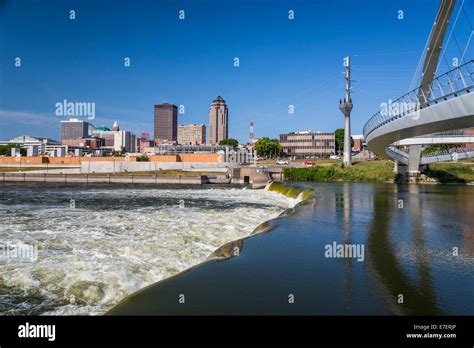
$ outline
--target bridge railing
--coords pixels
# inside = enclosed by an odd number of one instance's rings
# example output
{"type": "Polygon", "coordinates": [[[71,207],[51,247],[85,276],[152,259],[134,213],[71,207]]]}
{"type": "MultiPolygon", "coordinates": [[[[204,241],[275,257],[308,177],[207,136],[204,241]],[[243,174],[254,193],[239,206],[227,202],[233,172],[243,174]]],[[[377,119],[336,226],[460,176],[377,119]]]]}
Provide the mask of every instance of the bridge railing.
{"type": "Polygon", "coordinates": [[[399,118],[404,117],[438,102],[456,97],[462,94],[472,92],[474,88],[474,59],[445,73],[433,79],[432,81],[420,86],[387,105],[387,106],[372,116],[364,126],[363,133],[365,138],[376,129],[385,125],[399,118]]]}
{"type": "Polygon", "coordinates": [[[390,155],[395,159],[402,161],[405,159],[406,161],[408,157],[408,155],[407,153],[400,150],[395,147],[390,146],[385,149],[385,152],[390,155]]]}
{"type": "Polygon", "coordinates": [[[474,147],[468,146],[470,147],[458,147],[447,150],[438,151],[429,153],[428,154],[424,154],[423,157],[436,157],[446,155],[452,155],[458,153],[472,152],[474,151],[474,147]]]}

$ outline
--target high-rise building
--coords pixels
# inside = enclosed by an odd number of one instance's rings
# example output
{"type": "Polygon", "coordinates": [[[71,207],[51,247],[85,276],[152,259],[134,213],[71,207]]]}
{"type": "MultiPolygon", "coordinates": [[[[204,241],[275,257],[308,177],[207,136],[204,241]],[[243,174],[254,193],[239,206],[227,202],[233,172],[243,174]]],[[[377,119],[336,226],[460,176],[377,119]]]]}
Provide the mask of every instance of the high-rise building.
{"type": "Polygon", "coordinates": [[[124,148],[125,148],[127,152],[132,152],[132,153],[136,152],[136,135],[128,131],[123,131],[119,130],[114,132],[114,150],[117,151],[121,151],[123,147],[124,148]]]}
{"type": "Polygon", "coordinates": [[[200,125],[192,124],[188,125],[178,125],[178,144],[185,145],[202,145],[206,143],[206,128],[204,124],[198,124],[200,125]]]}
{"type": "Polygon", "coordinates": [[[61,141],[66,140],[72,139],[87,138],[90,134],[93,127],[90,123],[82,120],[76,119],[71,119],[66,121],[61,121],[61,141]]]}
{"type": "Polygon", "coordinates": [[[280,134],[280,142],[283,148],[283,153],[290,156],[303,157],[313,156],[328,157],[335,154],[335,133],[329,133],[305,131],[306,132],[293,132],[285,134],[280,134]]]}
{"type": "Polygon", "coordinates": [[[167,103],[159,104],[154,106],[154,138],[156,142],[176,142],[177,138],[177,106],[167,103]]]}
{"type": "Polygon", "coordinates": [[[212,145],[218,144],[220,141],[228,138],[228,108],[224,99],[219,95],[212,103],[210,107],[209,114],[209,143],[212,145]]]}

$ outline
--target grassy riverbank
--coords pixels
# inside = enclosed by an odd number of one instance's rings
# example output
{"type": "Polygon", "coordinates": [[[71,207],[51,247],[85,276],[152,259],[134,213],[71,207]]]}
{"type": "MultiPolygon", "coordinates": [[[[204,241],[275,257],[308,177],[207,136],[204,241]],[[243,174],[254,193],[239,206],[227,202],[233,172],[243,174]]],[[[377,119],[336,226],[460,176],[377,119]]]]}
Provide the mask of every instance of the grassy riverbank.
{"type": "Polygon", "coordinates": [[[470,160],[465,161],[453,162],[431,164],[425,175],[435,179],[442,183],[455,182],[463,183],[466,182],[474,182],[474,161],[470,160]]]}
{"type": "MultiPolygon", "coordinates": [[[[288,167],[283,169],[284,176],[287,180],[296,181],[346,181],[369,182],[382,182],[393,181],[397,178],[393,171],[393,162],[385,160],[368,161],[354,162],[352,166],[345,168],[338,164],[327,164],[320,166],[297,168],[288,167]]],[[[418,182],[429,181],[437,181],[441,183],[459,183],[474,182],[474,161],[470,160],[456,162],[440,163],[429,165],[428,169],[421,178],[417,180],[418,182]]]]}
{"type": "Polygon", "coordinates": [[[365,181],[369,182],[386,181],[390,181],[395,179],[395,176],[393,172],[393,163],[389,161],[384,161],[366,161],[356,162],[350,167],[343,168],[340,164],[335,164],[320,166],[298,168],[294,167],[283,168],[283,171],[285,178],[292,181],[365,181]]]}

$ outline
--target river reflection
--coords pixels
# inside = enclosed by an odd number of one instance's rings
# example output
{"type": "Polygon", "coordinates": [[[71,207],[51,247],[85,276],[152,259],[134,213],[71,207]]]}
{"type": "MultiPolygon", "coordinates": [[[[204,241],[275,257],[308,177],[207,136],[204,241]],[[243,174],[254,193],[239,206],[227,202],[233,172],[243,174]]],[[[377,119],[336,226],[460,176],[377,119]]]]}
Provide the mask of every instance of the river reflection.
{"type": "Polygon", "coordinates": [[[415,314],[419,313],[430,314],[441,314],[436,302],[436,297],[433,287],[429,262],[427,257],[423,224],[423,210],[419,192],[419,186],[408,186],[409,200],[403,195],[398,195],[400,187],[394,186],[392,195],[374,195],[374,213],[367,240],[369,255],[368,260],[376,274],[374,278],[390,307],[395,313],[406,314],[415,314]],[[418,282],[414,282],[405,274],[404,270],[397,257],[396,249],[391,241],[391,231],[397,232],[400,218],[405,219],[410,227],[411,239],[414,248],[415,264],[418,276],[418,282]],[[405,209],[405,213],[401,217],[397,215],[399,209],[405,209]],[[405,198],[396,198],[401,196],[405,198]]]}

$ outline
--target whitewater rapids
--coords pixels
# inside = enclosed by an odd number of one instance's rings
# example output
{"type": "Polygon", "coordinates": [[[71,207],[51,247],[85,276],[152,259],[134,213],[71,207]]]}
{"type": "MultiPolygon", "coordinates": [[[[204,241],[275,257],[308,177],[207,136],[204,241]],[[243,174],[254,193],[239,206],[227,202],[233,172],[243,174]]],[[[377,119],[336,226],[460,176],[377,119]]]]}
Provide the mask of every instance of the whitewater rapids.
{"type": "Polygon", "coordinates": [[[259,224],[277,216],[286,209],[296,204],[298,200],[285,197],[275,192],[242,188],[216,187],[172,187],[109,185],[50,185],[30,183],[26,184],[5,184],[0,187],[0,243],[11,243],[20,242],[38,246],[38,261],[0,258],[0,315],[101,315],[124,297],[150,284],[178,273],[205,260],[215,249],[228,242],[248,236],[259,224]]]}

